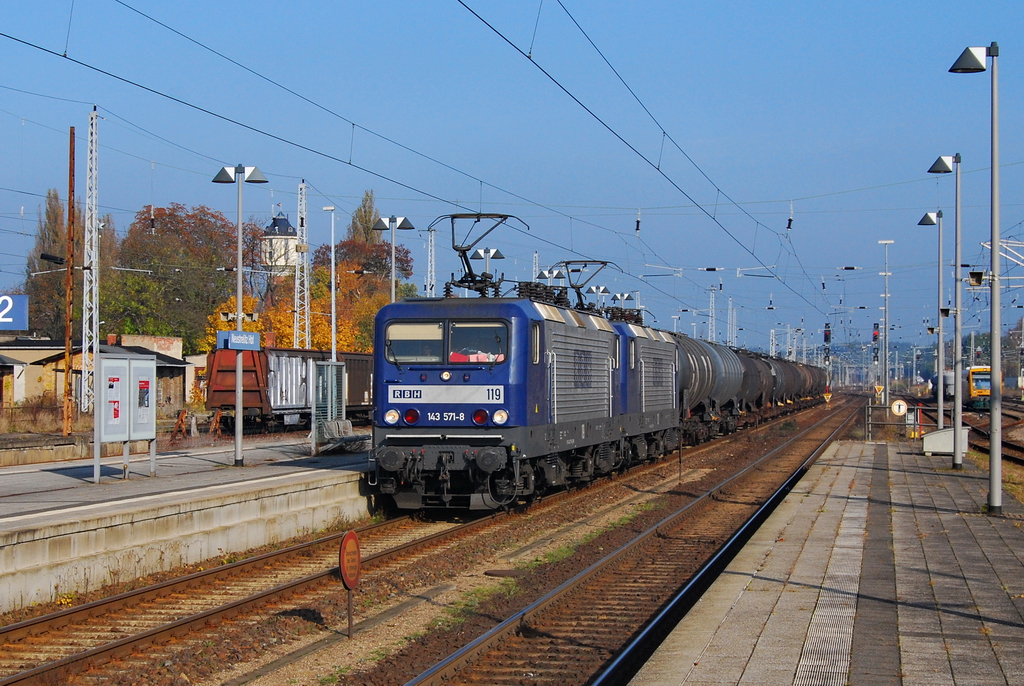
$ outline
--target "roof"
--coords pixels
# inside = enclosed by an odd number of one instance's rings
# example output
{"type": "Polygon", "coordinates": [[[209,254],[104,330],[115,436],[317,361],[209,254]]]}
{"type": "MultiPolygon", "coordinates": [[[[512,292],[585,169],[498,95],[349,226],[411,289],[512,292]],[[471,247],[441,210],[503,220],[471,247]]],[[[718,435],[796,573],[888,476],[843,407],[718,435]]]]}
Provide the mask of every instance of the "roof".
{"type": "Polygon", "coordinates": [[[291,225],[287,217],[282,211],[278,211],[273,218],[271,224],[265,229],[264,236],[278,236],[297,237],[297,231],[295,227],[291,225]]]}
{"type": "MultiPolygon", "coordinates": [[[[138,346],[114,346],[100,343],[99,348],[100,354],[118,354],[139,355],[156,358],[157,367],[174,367],[185,368],[191,364],[181,359],[138,346]]],[[[44,364],[62,358],[64,353],[63,351],[39,360],[35,364],[44,364]]],[[[81,344],[72,347],[72,356],[81,353],[81,344]]]]}
{"type": "Polygon", "coordinates": [[[3,355],[0,355],[0,366],[6,366],[21,365],[25,363],[3,355]]]}

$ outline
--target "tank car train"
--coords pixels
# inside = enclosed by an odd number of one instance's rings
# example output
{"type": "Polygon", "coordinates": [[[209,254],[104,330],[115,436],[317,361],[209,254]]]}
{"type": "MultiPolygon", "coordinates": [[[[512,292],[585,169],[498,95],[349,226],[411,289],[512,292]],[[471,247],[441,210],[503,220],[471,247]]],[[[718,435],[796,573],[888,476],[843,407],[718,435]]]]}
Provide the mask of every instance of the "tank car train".
{"type": "MultiPolygon", "coordinates": [[[[269,431],[291,426],[308,429],[313,405],[315,362],[330,360],[330,351],[268,347],[253,351],[241,351],[243,358],[243,411],[246,423],[258,426],[269,431]]],[[[373,356],[368,353],[343,352],[337,357],[346,363],[346,411],[349,419],[368,422],[373,405],[373,356]]],[[[216,349],[207,358],[207,410],[221,409],[226,415],[225,422],[228,427],[232,426],[235,403],[236,350],[216,349]]]]}
{"type": "Polygon", "coordinates": [[[683,444],[699,443],[818,399],[827,388],[824,369],[773,358],[645,326],[638,311],[569,305],[565,291],[530,282],[519,284],[514,297],[406,299],[381,308],[375,323],[375,379],[374,442],[370,480],[378,493],[392,497],[398,509],[443,508],[496,509],[559,487],[588,481],[626,465],[666,455],[683,444]]]}

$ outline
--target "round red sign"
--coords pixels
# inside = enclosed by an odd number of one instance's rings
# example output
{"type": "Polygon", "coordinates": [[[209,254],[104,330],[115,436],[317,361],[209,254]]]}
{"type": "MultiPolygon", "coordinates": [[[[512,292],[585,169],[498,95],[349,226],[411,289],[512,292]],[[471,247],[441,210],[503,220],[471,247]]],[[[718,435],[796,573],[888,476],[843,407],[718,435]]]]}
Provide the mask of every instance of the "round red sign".
{"type": "Polygon", "coordinates": [[[349,590],[355,589],[358,585],[360,575],[361,559],[358,537],[355,531],[348,531],[343,538],[340,546],[339,557],[339,565],[344,585],[349,590]]]}

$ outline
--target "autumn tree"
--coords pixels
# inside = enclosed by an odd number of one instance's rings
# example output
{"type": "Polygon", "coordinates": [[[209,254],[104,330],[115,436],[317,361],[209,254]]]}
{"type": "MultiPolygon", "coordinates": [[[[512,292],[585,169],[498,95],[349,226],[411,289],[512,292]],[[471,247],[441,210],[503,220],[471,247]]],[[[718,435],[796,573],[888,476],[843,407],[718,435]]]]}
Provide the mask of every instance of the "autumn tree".
{"type": "MultiPolygon", "coordinates": [[[[29,296],[29,327],[40,335],[62,340],[65,333],[65,285],[66,273],[62,267],[42,259],[40,254],[47,253],[63,259],[66,255],[67,245],[67,219],[66,208],[56,189],[49,189],[43,206],[40,208],[34,247],[26,259],[25,280],[22,291],[29,296]]],[[[76,265],[81,266],[81,236],[83,223],[80,208],[76,208],[76,235],[75,245],[76,265]]],[[[81,284],[76,289],[76,301],[77,322],[72,322],[72,332],[80,329],[81,284]]],[[[80,276],[76,274],[76,281],[80,281],[80,276]]]]}
{"type": "MultiPolygon", "coordinates": [[[[106,295],[102,313],[109,327],[121,332],[182,337],[185,354],[203,351],[208,316],[235,291],[236,227],[222,214],[204,206],[189,208],[177,202],[165,208],[144,208],[138,212],[119,247],[121,270],[115,283],[101,284],[101,292],[106,295]]],[[[250,222],[245,227],[246,264],[258,259],[258,226],[250,222]]]]}

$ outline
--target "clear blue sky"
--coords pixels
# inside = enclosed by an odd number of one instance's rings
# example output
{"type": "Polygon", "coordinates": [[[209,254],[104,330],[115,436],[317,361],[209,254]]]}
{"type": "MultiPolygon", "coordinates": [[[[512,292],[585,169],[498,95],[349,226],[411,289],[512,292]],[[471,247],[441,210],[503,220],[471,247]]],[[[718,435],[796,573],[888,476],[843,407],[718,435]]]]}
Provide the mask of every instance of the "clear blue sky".
{"type": "MultiPolygon", "coordinates": [[[[928,344],[924,319],[936,320],[936,230],[916,225],[924,211],[944,209],[948,258],[952,259],[953,180],[924,173],[939,154],[963,153],[964,262],[987,263],[989,184],[989,74],[949,75],[948,68],[965,47],[1000,42],[1002,235],[1024,238],[1022,114],[1024,3],[798,2],[562,2],[643,104],[637,102],[557,2],[464,0],[494,31],[458,2],[157,2],[149,0],[53,0],[5,6],[4,33],[57,55],[0,37],[0,223],[5,246],[0,257],[0,288],[20,283],[42,197],[50,187],[67,194],[67,127],[79,131],[78,194],[84,200],[87,120],[92,103],[100,106],[100,204],[122,231],[145,204],[206,204],[235,219],[235,190],[209,182],[221,164],[259,165],[271,183],[245,188],[245,215],[266,219],[277,202],[294,219],[299,178],[313,184],[309,199],[311,243],[328,242],[329,218],[319,207],[337,205],[340,233],[364,189],[375,189],[381,213],[408,216],[418,229],[452,211],[508,212],[530,224],[529,233],[495,232],[485,241],[509,258],[494,266],[508,277],[530,278],[534,250],[544,266],[565,258],[611,260],[620,268],[598,278],[614,292],[641,290],[641,301],[664,328],[705,331],[709,288],[723,284],[717,299],[719,340],[725,335],[727,298],[733,297],[744,346],[767,346],[769,329],[802,326],[816,333],[830,320],[839,340],[870,338],[871,323],[880,319],[884,238],[890,240],[892,339],[928,344]],[[186,40],[126,5],[310,99],[313,105],[186,40]],[[62,58],[70,58],[278,137],[247,129],[62,58]],[[634,231],[638,207],[643,218],[639,238],[634,231]],[[841,314],[840,305],[869,308],[841,314]]],[[[969,327],[988,328],[987,296],[969,294],[969,327]]],[[[425,234],[403,236],[413,252],[420,287],[426,272],[425,234]]],[[[442,280],[458,267],[442,232],[437,271],[442,280]]],[[[1004,299],[1006,323],[1018,320],[1012,290],[1004,299]]]]}

